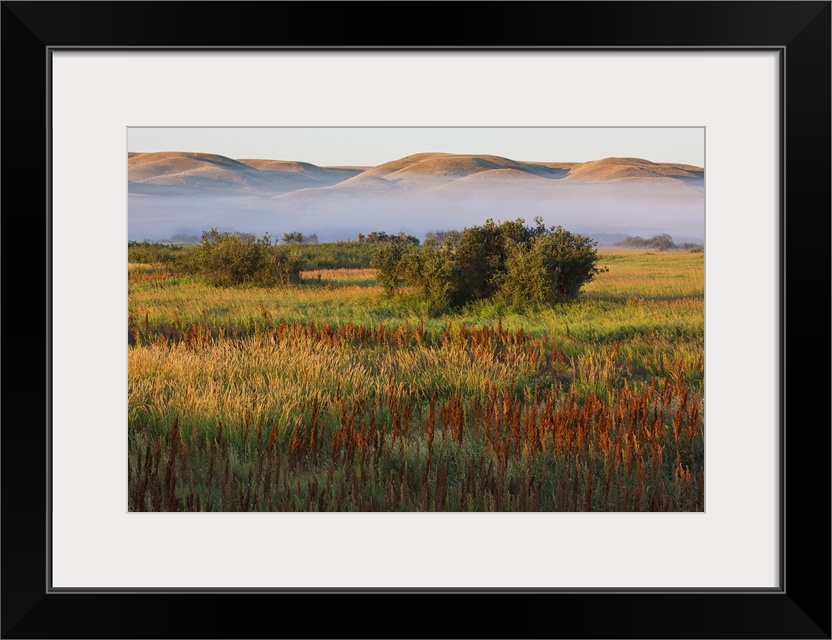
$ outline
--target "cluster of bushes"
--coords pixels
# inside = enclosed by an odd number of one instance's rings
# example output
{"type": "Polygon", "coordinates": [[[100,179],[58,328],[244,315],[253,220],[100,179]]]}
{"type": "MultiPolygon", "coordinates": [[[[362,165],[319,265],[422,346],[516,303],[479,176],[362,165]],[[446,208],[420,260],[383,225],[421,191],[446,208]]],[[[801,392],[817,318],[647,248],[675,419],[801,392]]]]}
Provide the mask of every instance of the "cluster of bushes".
{"type": "Polygon", "coordinates": [[[458,230],[442,230],[440,231],[429,231],[426,235],[426,240],[432,240],[441,243],[449,242],[452,243],[458,243],[461,234],[458,230]]]}
{"type": "Polygon", "coordinates": [[[616,243],[616,246],[632,248],[646,248],[664,251],[677,248],[677,246],[670,235],[666,234],[657,234],[648,239],[638,236],[629,236],[622,241],[616,243]]]}
{"type": "Polygon", "coordinates": [[[215,229],[202,234],[201,244],[189,254],[185,265],[189,271],[203,277],[213,284],[220,286],[247,284],[255,284],[265,286],[282,285],[299,282],[303,259],[299,250],[292,247],[279,245],[271,240],[267,234],[259,238],[249,234],[229,233],[220,233],[215,229]]]}
{"type": "Polygon", "coordinates": [[[484,225],[469,227],[459,233],[446,235],[441,243],[435,235],[429,235],[421,248],[416,248],[402,232],[379,246],[371,264],[377,269],[379,282],[390,295],[403,285],[415,287],[432,312],[439,312],[449,308],[457,308],[474,301],[499,297],[516,306],[523,306],[528,303],[547,304],[575,299],[584,285],[607,268],[598,268],[597,243],[588,237],[571,233],[558,226],[547,229],[540,218],[535,218],[535,226],[527,227],[523,218],[513,221],[497,223],[490,219],[484,225]]]}
{"type": "Polygon", "coordinates": [[[617,246],[632,248],[642,248],[663,251],[676,249],[689,250],[703,250],[702,245],[691,243],[684,243],[678,246],[669,234],[657,234],[648,239],[638,236],[629,236],[622,241],[616,243],[617,246]]]}
{"type": "Polygon", "coordinates": [[[359,241],[318,244],[297,234],[284,234],[283,245],[266,235],[259,237],[251,234],[219,232],[215,229],[203,233],[200,244],[187,246],[132,242],[128,244],[129,261],[134,262],[164,262],[183,272],[199,276],[218,287],[248,284],[263,286],[299,284],[301,269],[376,267],[379,284],[391,295],[404,285],[415,288],[433,314],[460,307],[470,302],[497,297],[519,308],[529,303],[547,304],[575,299],[584,285],[606,269],[597,267],[596,242],[589,237],[573,234],[558,226],[546,228],[539,217],[531,228],[519,219],[498,223],[490,219],[483,225],[456,231],[429,233],[421,247],[419,240],[402,232],[396,235],[379,232],[359,236],[359,241]]]}
{"type": "Polygon", "coordinates": [[[246,233],[219,233],[214,231],[204,234],[200,244],[174,244],[145,241],[128,241],[128,263],[162,263],[181,273],[204,276],[216,284],[254,282],[294,282],[301,269],[356,268],[369,268],[377,246],[353,241],[318,243],[313,240],[299,242],[283,240],[283,244],[279,245],[246,233]],[[231,266],[222,265],[223,255],[231,257],[231,266]],[[276,267],[281,275],[275,279],[274,272],[276,267]],[[287,276],[286,266],[291,266],[287,276]],[[291,257],[291,265],[286,262],[291,257]]]}
{"type": "Polygon", "coordinates": [[[303,270],[346,268],[357,269],[370,268],[372,256],[377,248],[373,245],[364,244],[353,241],[337,241],[314,244],[297,245],[303,260],[303,270]]]}
{"type": "Polygon", "coordinates": [[[358,233],[357,240],[358,242],[364,244],[371,244],[375,245],[382,244],[393,241],[406,241],[416,246],[420,246],[420,240],[414,236],[400,233],[396,236],[383,231],[373,231],[366,235],[362,233],[358,233]]]}
{"type": "Polygon", "coordinates": [[[293,243],[304,244],[302,243],[314,244],[318,243],[318,238],[317,234],[305,235],[301,232],[291,232],[283,234],[283,243],[293,243]]]}
{"type": "Polygon", "coordinates": [[[179,244],[166,244],[146,241],[142,242],[132,241],[128,241],[128,262],[137,263],[154,263],[175,264],[181,261],[184,255],[188,252],[190,248],[179,244]]]}

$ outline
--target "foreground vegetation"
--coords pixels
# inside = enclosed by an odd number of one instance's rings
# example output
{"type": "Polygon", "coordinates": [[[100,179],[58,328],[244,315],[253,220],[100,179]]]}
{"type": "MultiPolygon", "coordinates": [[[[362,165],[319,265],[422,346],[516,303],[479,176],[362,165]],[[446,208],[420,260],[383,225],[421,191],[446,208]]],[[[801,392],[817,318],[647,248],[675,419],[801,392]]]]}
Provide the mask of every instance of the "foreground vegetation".
{"type": "Polygon", "coordinates": [[[597,274],[575,301],[552,306],[530,304],[521,310],[502,299],[477,300],[449,313],[434,313],[416,287],[401,286],[397,296],[388,296],[371,268],[301,270],[293,287],[265,287],[256,283],[222,288],[177,268],[175,262],[131,263],[129,273],[129,509],[134,510],[227,510],[494,511],[657,510],[696,511],[704,510],[703,340],[704,334],[703,253],[598,252],[609,272],[597,274]]]}

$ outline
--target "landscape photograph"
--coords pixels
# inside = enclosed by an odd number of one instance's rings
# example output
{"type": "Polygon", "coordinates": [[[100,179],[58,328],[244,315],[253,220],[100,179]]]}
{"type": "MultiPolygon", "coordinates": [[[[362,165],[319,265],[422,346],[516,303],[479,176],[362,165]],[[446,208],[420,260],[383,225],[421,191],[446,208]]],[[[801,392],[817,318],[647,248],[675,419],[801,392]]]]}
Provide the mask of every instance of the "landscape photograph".
{"type": "Polygon", "coordinates": [[[705,154],[705,128],[397,127],[129,127],[127,133],[128,414],[127,419],[128,511],[145,512],[704,512],[705,154]]]}

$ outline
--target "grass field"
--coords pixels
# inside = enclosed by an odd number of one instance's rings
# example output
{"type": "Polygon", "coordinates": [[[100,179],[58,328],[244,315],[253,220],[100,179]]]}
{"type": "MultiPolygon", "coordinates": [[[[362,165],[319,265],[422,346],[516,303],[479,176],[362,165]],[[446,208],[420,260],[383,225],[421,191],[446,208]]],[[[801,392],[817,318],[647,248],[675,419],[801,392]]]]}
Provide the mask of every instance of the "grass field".
{"type": "Polygon", "coordinates": [[[577,302],[520,312],[493,301],[474,304],[458,313],[431,317],[414,293],[386,297],[371,269],[324,269],[302,273],[302,285],[276,289],[252,287],[217,288],[160,263],[129,264],[129,510],[406,511],[702,511],[704,507],[704,253],[598,251],[609,272],[597,275],[577,302]]]}

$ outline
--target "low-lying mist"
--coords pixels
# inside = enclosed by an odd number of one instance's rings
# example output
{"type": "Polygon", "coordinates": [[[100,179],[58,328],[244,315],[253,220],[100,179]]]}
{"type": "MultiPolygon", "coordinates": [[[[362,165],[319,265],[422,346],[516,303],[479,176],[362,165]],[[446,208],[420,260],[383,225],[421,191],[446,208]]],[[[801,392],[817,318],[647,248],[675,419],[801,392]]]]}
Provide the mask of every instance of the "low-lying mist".
{"type": "Polygon", "coordinates": [[[625,235],[649,236],[660,233],[699,242],[704,238],[704,192],[700,183],[660,178],[653,181],[613,181],[602,183],[581,183],[536,177],[494,176],[478,175],[451,181],[448,176],[401,181],[379,179],[318,188],[308,188],[277,195],[216,188],[209,193],[189,193],[183,189],[160,190],[141,194],[132,189],[129,199],[128,232],[130,240],[166,240],[178,234],[198,235],[204,230],[237,231],[282,237],[283,233],[298,231],[306,235],[317,234],[319,241],[349,240],[369,231],[403,232],[422,238],[429,231],[461,228],[482,223],[487,219],[502,220],[525,218],[529,223],[539,215],[547,225],[560,225],[573,232],[602,237],[625,235]]]}

